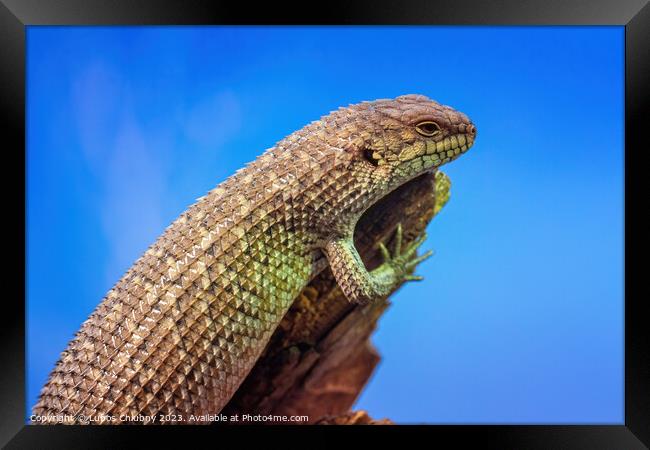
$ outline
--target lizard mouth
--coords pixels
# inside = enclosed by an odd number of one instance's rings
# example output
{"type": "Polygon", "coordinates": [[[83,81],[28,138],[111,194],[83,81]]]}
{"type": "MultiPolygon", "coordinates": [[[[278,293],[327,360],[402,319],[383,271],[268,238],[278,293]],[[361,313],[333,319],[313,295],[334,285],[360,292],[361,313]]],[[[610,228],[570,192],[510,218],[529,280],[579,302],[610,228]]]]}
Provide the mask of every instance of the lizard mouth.
{"type": "Polygon", "coordinates": [[[425,158],[428,156],[441,161],[442,162],[447,162],[466,152],[474,144],[474,135],[461,133],[447,137],[440,141],[436,142],[428,142],[426,149],[425,158]]]}
{"type": "Polygon", "coordinates": [[[437,142],[432,141],[426,142],[426,148],[415,154],[406,152],[400,157],[407,161],[411,161],[411,164],[423,164],[425,168],[433,170],[440,166],[457,158],[468,151],[473,145],[475,136],[472,134],[461,133],[449,136],[437,142]],[[423,163],[416,163],[419,159],[423,163]]]}

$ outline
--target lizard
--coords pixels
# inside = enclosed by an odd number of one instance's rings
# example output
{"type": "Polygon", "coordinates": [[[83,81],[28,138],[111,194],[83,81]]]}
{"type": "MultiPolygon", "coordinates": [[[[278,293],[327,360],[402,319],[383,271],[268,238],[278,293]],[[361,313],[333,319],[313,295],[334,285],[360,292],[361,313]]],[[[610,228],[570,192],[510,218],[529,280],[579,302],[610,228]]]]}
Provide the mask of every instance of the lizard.
{"type": "Polygon", "coordinates": [[[416,255],[426,233],[402,249],[400,225],[396,228],[392,254],[381,242],[378,247],[384,263],[368,272],[352,242],[357,220],[372,205],[402,185],[459,157],[473,145],[477,129],[465,114],[422,95],[409,94],[390,99],[367,101],[339,108],[282,139],[195,202],[171,224],[108,292],[62,353],[41,392],[32,414],[61,423],[116,423],[138,415],[157,417],[164,423],[210,423],[236,392],[299,292],[328,265],[349,302],[365,304],[382,297],[406,280],[419,280],[412,270],[431,254],[416,255]]]}

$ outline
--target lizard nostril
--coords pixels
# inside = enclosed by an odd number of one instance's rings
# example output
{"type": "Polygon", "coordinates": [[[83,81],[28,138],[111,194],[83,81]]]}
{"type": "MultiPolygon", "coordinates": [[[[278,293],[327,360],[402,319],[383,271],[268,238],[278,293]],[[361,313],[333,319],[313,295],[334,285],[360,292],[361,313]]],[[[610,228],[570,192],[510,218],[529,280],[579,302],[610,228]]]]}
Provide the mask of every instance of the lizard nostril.
{"type": "Polygon", "coordinates": [[[467,132],[473,136],[477,135],[476,134],[476,127],[473,125],[469,125],[468,129],[467,127],[467,132]]]}

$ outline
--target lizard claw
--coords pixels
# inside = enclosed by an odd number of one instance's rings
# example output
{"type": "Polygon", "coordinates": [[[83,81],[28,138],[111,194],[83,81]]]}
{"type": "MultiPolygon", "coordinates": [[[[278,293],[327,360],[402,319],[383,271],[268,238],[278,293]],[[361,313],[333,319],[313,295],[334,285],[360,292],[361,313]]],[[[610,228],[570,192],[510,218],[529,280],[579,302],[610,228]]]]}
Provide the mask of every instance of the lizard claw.
{"type": "Polygon", "coordinates": [[[401,255],[401,250],[403,235],[401,222],[397,224],[396,232],[395,241],[394,255],[398,256],[401,255]]]}
{"type": "Polygon", "coordinates": [[[416,257],[417,250],[428,237],[425,232],[403,249],[402,247],[403,231],[401,223],[399,223],[395,231],[395,237],[394,252],[392,257],[384,243],[378,243],[378,248],[382,255],[385,264],[393,267],[397,273],[402,275],[398,276],[401,280],[414,281],[422,281],[423,277],[415,275],[409,274],[417,265],[433,255],[433,251],[430,250],[420,256],[416,257]]]}
{"type": "Polygon", "coordinates": [[[408,281],[422,281],[424,278],[422,276],[410,275],[406,275],[404,279],[408,281]]]}
{"type": "Polygon", "coordinates": [[[383,243],[380,242],[378,246],[381,253],[384,261],[385,263],[390,261],[391,259],[390,253],[388,251],[386,247],[383,243]]]}
{"type": "Polygon", "coordinates": [[[418,264],[424,261],[429,258],[434,254],[433,250],[428,250],[427,252],[420,256],[407,262],[405,265],[406,268],[409,269],[416,267],[418,264]]]}

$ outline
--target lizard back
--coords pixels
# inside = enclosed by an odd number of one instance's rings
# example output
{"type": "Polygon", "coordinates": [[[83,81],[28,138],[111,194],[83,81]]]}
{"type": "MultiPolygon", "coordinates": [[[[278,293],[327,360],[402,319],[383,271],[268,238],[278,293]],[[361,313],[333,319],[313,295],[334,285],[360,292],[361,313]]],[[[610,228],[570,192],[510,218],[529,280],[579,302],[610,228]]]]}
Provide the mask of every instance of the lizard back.
{"type": "MultiPolygon", "coordinates": [[[[308,226],[314,208],[304,199],[311,198],[318,204],[318,193],[305,187],[325,181],[322,172],[315,176],[314,169],[320,169],[322,160],[332,158],[331,151],[309,152],[279,144],[212,190],[174,221],[112,289],[84,323],[58,361],[33,410],[36,415],[100,417],[105,416],[166,415],[173,421],[187,421],[190,414],[198,416],[217,413],[230,398],[252,367],[278,323],[302,288],[324,265],[319,251],[313,247],[317,239],[308,226]]],[[[194,422],[211,422],[209,418],[197,417],[194,422]]]]}

